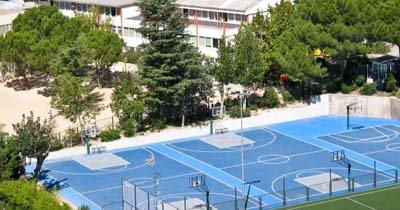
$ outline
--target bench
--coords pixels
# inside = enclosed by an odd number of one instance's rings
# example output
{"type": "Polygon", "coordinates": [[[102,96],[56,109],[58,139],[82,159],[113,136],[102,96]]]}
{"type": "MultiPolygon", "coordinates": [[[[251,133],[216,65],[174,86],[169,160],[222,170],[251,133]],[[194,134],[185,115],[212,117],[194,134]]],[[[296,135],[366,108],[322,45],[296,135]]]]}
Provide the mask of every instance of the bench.
{"type": "Polygon", "coordinates": [[[229,131],[228,128],[216,128],[215,131],[216,134],[220,134],[227,133],[229,131]]]}
{"type": "Polygon", "coordinates": [[[94,154],[97,153],[101,153],[106,152],[106,147],[104,146],[95,146],[91,148],[91,152],[94,154]]]}

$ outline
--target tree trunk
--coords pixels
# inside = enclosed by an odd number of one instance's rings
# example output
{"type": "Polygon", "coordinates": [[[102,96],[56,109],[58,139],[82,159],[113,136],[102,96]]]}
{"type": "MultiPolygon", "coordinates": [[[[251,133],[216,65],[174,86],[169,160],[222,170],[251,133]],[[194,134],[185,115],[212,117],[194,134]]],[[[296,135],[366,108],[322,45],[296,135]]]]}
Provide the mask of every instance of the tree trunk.
{"type": "Polygon", "coordinates": [[[81,117],[82,116],[78,115],[77,114],[79,123],[80,130],[80,134],[81,142],[84,143],[83,135],[84,133],[84,129],[81,117]]]}
{"type": "Polygon", "coordinates": [[[185,125],[185,116],[184,112],[182,112],[182,116],[181,125],[182,129],[185,125]]]}
{"type": "Polygon", "coordinates": [[[37,157],[36,168],[35,166],[34,173],[34,178],[38,178],[40,174],[41,169],[44,162],[48,155],[49,154],[44,154],[46,155],[43,155],[39,157],[37,157]]]}
{"type": "Polygon", "coordinates": [[[97,78],[97,83],[99,88],[102,88],[101,80],[102,78],[101,79],[102,75],[102,71],[100,69],[96,69],[96,76],[97,74],[96,78],[97,76],[96,80],[97,78]]]}
{"type": "Polygon", "coordinates": [[[223,113],[224,115],[223,111],[225,96],[225,84],[222,84],[221,95],[221,108],[219,116],[220,114],[220,118],[223,118],[223,113]]]}

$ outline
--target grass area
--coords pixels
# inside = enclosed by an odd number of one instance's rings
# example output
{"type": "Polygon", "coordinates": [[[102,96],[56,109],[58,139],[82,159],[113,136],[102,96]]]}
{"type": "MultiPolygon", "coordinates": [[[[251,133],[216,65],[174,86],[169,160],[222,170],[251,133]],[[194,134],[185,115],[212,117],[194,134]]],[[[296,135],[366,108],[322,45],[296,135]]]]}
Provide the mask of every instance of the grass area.
{"type": "Polygon", "coordinates": [[[397,185],[389,187],[376,189],[376,190],[367,191],[346,196],[329,199],[322,200],[317,202],[313,202],[296,206],[284,208],[286,210],[340,210],[389,210],[400,209],[400,185],[397,185]]]}

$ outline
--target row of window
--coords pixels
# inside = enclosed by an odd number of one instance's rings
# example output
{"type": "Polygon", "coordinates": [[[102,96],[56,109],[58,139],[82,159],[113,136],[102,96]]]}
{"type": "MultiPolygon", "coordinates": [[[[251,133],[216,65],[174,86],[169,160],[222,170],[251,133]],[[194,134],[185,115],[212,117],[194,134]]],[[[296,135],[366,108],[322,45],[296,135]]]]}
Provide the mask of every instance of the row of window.
{"type": "Polygon", "coordinates": [[[226,21],[227,22],[238,22],[247,21],[247,17],[246,15],[236,14],[221,12],[206,11],[187,9],[182,9],[183,16],[187,18],[192,18],[195,16],[196,16],[200,19],[215,20],[220,20],[222,19],[226,21]]]}
{"type": "MultiPolygon", "coordinates": [[[[220,39],[215,38],[207,37],[200,36],[199,38],[199,42],[198,43],[200,47],[218,48],[219,46],[220,39]]],[[[195,36],[191,36],[189,41],[193,46],[198,47],[197,44],[197,37],[195,36]]]]}
{"type": "Polygon", "coordinates": [[[11,26],[13,25],[10,24],[6,24],[4,25],[0,25],[0,35],[4,35],[5,34],[9,31],[11,30],[11,26]]]}
{"type": "Polygon", "coordinates": [[[124,35],[125,37],[129,37],[141,39],[142,38],[142,34],[137,31],[137,29],[124,27],[124,35]]]}
{"type": "MultiPolygon", "coordinates": [[[[62,2],[54,1],[54,6],[61,10],[68,10],[82,12],[88,12],[92,6],[93,8],[94,6],[95,5],[86,4],[82,4],[71,2],[62,2]]],[[[101,15],[114,16],[118,16],[121,14],[120,13],[119,9],[115,7],[99,6],[100,13],[101,15]]]]}

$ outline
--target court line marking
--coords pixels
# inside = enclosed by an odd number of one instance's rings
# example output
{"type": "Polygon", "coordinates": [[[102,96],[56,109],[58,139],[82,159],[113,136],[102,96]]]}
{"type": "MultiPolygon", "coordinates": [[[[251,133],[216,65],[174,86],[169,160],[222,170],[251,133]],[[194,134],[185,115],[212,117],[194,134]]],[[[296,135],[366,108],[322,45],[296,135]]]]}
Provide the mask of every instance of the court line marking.
{"type": "MultiPolygon", "coordinates": [[[[290,158],[295,157],[307,155],[317,153],[327,151],[323,149],[319,149],[321,150],[317,150],[309,152],[300,153],[292,155],[286,156],[290,158]]],[[[237,167],[240,167],[241,165],[242,164],[237,164],[235,165],[234,165],[222,167],[219,169],[229,169],[237,167]]],[[[256,164],[262,164],[262,162],[256,161],[252,162],[250,162],[243,164],[246,166],[256,164]]],[[[272,160],[276,159],[280,159],[283,157],[280,157],[276,158],[268,159],[269,161],[272,160]]]]}
{"type": "MultiPolygon", "coordinates": [[[[97,171],[91,172],[74,172],[62,171],[49,168],[45,165],[42,166],[42,168],[49,170],[52,172],[61,174],[76,175],[101,175],[117,173],[122,173],[127,172],[133,170],[139,169],[140,168],[145,167],[149,164],[146,163],[144,163],[130,168],[122,169],[117,169],[108,171],[96,172],[97,171]]],[[[150,150],[146,148],[144,148],[140,149],[149,153],[151,158],[154,158],[154,153],[150,150]]],[[[82,166],[81,164],[73,159],[71,159],[67,161],[72,161],[82,166]]],[[[56,162],[54,163],[58,164],[61,162],[56,162]]],[[[112,153],[112,154],[116,155],[117,154],[112,153]]],[[[88,169],[91,171],[94,171],[92,170],[88,169]]]]}
{"type": "MultiPolygon", "coordinates": [[[[400,127],[396,125],[392,124],[383,124],[381,125],[374,125],[355,130],[349,130],[341,131],[330,133],[328,134],[331,135],[342,134],[349,133],[357,131],[360,131],[373,128],[376,127],[393,126],[399,128],[400,131],[400,127]]],[[[322,135],[314,137],[315,138],[317,138],[327,136],[327,135],[323,134],[325,135],[322,135]]],[[[271,130],[275,131],[272,129],[271,129],[271,130]]]]}
{"type": "Polygon", "coordinates": [[[336,201],[345,199],[347,197],[352,197],[352,198],[366,195],[378,193],[382,192],[396,189],[400,188],[400,185],[397,185],[397,186],[385,188],[386,189],[374,190],[370,190],[366,192],[360,193],[353,193],[351,196],[351,194],[348,196],[336,198],[327,198],[321,201],[304,205],[296,206],[298,207],[289,208],[286,210],[292,210],[301,209],[307,207],[315,206],[336,201]]]}
{"type": "Polygon", "coordinates": [[[368,205],[361,202],[348,197],[346,199],[353,202],[357,204],[365,207],[372,210],[378,210],[368,205]]]}
{"type": "MultiPolygon", "coordinates": [[[[218,150],[213,151],[211,150],[198,150],[185,148],[180,146],[174,145],[174,142],[170,143],[163,144],[168,146],[180,151],[184,151],[202,153],[225,153],[240,152],[241,150],[240,148],[236,149],[230,149],[218,151],[218,150]]],[[[256,146],[246,147],[248,148],[245,147],[244,151],[248,151],[255,150],[261,148],[266,147],[274,143],[277,139],[276,135],[271,131],[260,128],[261,129],[257,129],[249,131],[245,131],[245,132],[258,131],[262,131],[272,135],[272,139],[267,139],[268,142],[264,144],[256,146]]],[[[193,139],[192,141],[200,140],[201,141],[200,139],[193,139]]],[[[177,142],[180,143],[185,143],[183,142],[177,142]]],[[[233,133],[236,135],[239,135],[235,133],[233,133]]],[[[249,139],[253,141],[255,140],[251,139],[249,139]]],[[[186,141],[189,142],[191,141],[186,141]]]]}

